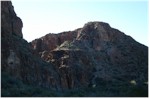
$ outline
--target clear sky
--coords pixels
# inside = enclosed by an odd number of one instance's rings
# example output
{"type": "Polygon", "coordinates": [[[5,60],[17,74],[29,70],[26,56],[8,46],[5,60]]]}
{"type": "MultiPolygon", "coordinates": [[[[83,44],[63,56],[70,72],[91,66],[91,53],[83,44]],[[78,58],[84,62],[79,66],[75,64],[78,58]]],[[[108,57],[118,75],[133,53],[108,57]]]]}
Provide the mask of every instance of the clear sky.
{"type": "Polygon", "coordinates": [[[126,34],[131,36],[137,41],[143,44],[148,45],[148,0],[12,0],[12,3],[14,6],[15,11],[20,18],[22,19],[23,23],[23,33],[24,37],[27,41],[31,41],[35,39],[45,35],[48,33],[57,33],[65,31],[74,30],[78,28],[83,27],[84,24],[90,21],[100,21],[104,22],[109,23],[111,27],[118,29],[126,34]]]}

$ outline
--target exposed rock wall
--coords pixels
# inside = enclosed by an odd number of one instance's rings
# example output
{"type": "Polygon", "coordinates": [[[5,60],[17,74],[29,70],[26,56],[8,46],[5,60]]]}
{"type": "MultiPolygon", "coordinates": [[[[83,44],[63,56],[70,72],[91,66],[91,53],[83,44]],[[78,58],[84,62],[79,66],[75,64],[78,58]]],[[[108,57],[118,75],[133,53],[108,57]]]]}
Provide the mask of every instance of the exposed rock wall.
{"type": "MultiPolygon", "coordinates": [[[[144,86],[144,83],[148,81],[148,47],[145,46],[137,42],[132,38],[128,36],[116,29],[112,28],[109,24],[102,22],[89,22],[79,29],[73,31],[63,32],[59,34],[49,34],[33,41],[29,44],[23,37],[21,30],[23,25],[21,20],[16,14],[10,1],[1,1],[2,8],[1,12],[2,16],[1,21],[2,19],[1,32],[2,36],[1,41],[2,46],[1,55],[2,62],[1,65],[2,72],[7,73],[19,79],[28,84],[38,85],[44,87],[55,90],[63,90],[85,88],[90,87],[95,88],[99,86],[103,86],[108,87],[115,85],[115,86],[119,85],[127,87],[131,82],[139,86],[144,86]]],[[[114,90],[121,91],[116,89],[114,90]]]]}
{"type": "Polygon", "coordinates": [[[79,30],[80,32],[80,29],[76,29],[75,31],[70,31],[64,32],[57,34],[51,34],[51,33],[44,36],[38,39],[33,40],[31,43],[32,47],[33,47],[34,51],[38,52],[37,53],[45,51],[49,51],[53,50],[59,46],[65,41],[73,41],[76,37],[78,33],[79,30]]]}
{"type": "MultiPolygon", "coordinates": [[[[2,30],[1,31],[6,35],[8,32],[9,34],[7,36],[11,34],[13,34],[17,35],[22,38],[23,37],[22,32],[23,23],[22,22],[20,18],[16,16],[16,13],[14,11],[14,7],[13,7],[11,2],[1,2],[1,14],[2,12],[1,17],[2,21],[1,19],[1,25],[2,23],[1,28],[2,30]]],[[[3,34],[2,35],[3,37],[3,34]]]]}
{"type": "MultiPolygon", "coordinates": [[[[88,86],[94,85],[101,86],[99,82],[120,82],[124,83],[124,82],[128,83],[129,81],[134,80],[138,83],[140,84],[145,82],[148,81],[148,75],[147,77],[148,71],[148,49],[146,46],[142,45],[137,42],[132,38],[131,37],[126,35],[118,30],[110,27],[110,25],[106,23],[102,22],[90,22],[86,24],[77,32],[76,38],[75,36],[72,40],[68,41],[68,39],[64,38],[65,42],[61,42],[62,44],[55,49],[53,50],[42,49],[39,55],[46,61],[54,64],[56,69],[59,74],[60,72],[61,83],[64,88],[75,88],[83,86],[81,85],[88,86]]],[[[60,37],[58,33],[55,37],[56,38],[60,37]]],[[[53,39],[49,38],[46,41],[51,41],[53,39]]],[[[40,39],[45,38],[47,37],[43,37],[38,40],[42,40],[40,39]]],[[[51,42],[49,42],[49,46],[51,46],[51,42]]],[[[46,42],[42,41],[43,45],[46,42]]],[[[33,44],[34,47],[34,43],[30,42],[33,44]]],[[[35,50],[39,50],[37,49],[35,48],[35,50]]],[[[74,31],[71,32],[74,33],[74,31]]]]}
{"type": "Polygon", "coordinates": [[[60,88],[59,86],[58,88],[59,77],[58,75],[53,68],[52,64],[44,62],[43,60],[36,56],[35,56],[33,51],[30,46],[30,45],[27,41],[23,39],[22,31],[22,27],[23,25],[21,19],[18,17],[17,16],[12,5],[11,1],[2,1],[1,4],[1,18],[2,22],[1,27],[1,37],[1,48],[2,46],[1,55],[1,60],[2,58],[1,64],[1,68],[2,72],[4,72],[8,73],[12,76],[16,77],[16,78],[21,80],[26,83],[29,84],[39,85],[48,88],[55,89],[55,90],[60,88]]]}

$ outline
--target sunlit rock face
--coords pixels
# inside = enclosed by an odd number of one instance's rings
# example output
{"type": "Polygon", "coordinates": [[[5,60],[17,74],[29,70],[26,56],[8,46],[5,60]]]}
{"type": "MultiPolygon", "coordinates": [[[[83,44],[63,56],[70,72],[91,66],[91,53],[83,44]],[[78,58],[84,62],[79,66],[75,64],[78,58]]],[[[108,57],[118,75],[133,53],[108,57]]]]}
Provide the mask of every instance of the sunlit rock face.
{"type": "MultiPolygon", "coordinates": [[[[131,37],[126,35],[120,31],[111,27],[108,23],[100,22],[88,22],[81,28],[77,30],[70,32],[68,32],[70,36],[73,35],[72,39],[69,39],[64,37],[63,40],[65,42],[58,43],[60,44],[56,46],[52,41],[56,41],[54,39],[50,38],[52,34],[48,34],[50,37],[45,41],[42,39],[47,37],[47,35],[41,38],[37,39],[32,42],[31,43],[33,48],[41,58],[45,59],[44,60],[53,64],[58,72],[61,74],[61,78],[62,86],[65,88],[75,88],[83,86],[81,85],[87,86],[91,86],[92,84],[95,86],[101,86],[99,82],[116,82],[116,83],[120,82],[124,83],[124,82],[128,83],[134,79],[137,83],[141,84],[148,80],[148,48],[145,46],[137,42],[131,37]],[[47,41],[50,41],[46,47],[45,45],[45,49],[39,50],[38,47],[41,48],[47,41]],[[39,41],[37,40],[41,40],[42,44],[40,46],[36,43],[34,43],[39,41]],[[53,48],[51,49],[47,49],[47,46],[53,48]],[[72,34],[76,32],[76,35],[72,34]]],[[[57,39],[61,35],[64,33],[59,34],[55,35],[55,39],[57,39]]]]}
{"type": "Polygon", "coordinates": [[[31,43],[32,47],[33,47],[34,51],[38,53],[44,51],[49,51],[53,50],[57,47],[61,45],[61,44],[67,40],[68,41],[73,41],[76,37],[79,30],[80,32],[80,29],[75,29],[77,30],[64,32],[58,34],[54,34],[50,33],[38,39],[33,40],[31,43]]]}

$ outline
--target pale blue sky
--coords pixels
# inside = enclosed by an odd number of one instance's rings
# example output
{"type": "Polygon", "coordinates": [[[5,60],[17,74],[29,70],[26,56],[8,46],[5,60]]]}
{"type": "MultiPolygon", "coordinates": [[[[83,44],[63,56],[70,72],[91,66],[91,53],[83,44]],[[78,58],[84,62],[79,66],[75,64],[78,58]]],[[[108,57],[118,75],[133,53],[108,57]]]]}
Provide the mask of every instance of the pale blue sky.
{"type": "Polygon", "coordinates": [[[131,36],[137,41],[143,44],[148,45],[148,1],[146,0],[119,0],[88,0],[89,1],[83,0],[71,0],[73,1],[65,0],[66,1],[58,0],[12,0],[12,2],[14,6],[15,11],[20,18],[22,19],[23,23],[23,33],[24,37],[27,41],[31,41],[35,39],[45,35],[48,33],[57,33],[65,31],[73,30],[78,28],[83,27],[84,24],[90,21],[102,21],[110,24],[111,27],[118,29],[126,34],[131,36]]]}

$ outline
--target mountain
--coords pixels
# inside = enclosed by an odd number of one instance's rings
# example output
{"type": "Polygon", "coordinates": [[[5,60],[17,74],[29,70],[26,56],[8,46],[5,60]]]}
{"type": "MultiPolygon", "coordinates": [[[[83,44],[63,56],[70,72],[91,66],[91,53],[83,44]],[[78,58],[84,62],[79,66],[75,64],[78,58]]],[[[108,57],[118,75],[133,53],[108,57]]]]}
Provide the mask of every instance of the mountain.
{"type": "Polygon", "coordinates": [[[139,43],[129,36],[118,30],[111,27],[108,23],[95,21],[86,23],[82,28],[79,28],[73,31],[68,31],[57,34],[48,34],[40,38],[36,39],[29,43],[23,39],[22,30],[23,24],[20,18],[16,14],[10,1],[2,1],[1,13],[2,27],[1,25],[2,33],[1,41],[2,47],[1,55],[2,63],[1,61],[2,76],[1,74],[2,82],[2,96],[97,96],[108,97],[113,96],[118,97],[141,96],[145,97],[148,96],[148,47],[139,43]]]}
{"type": "Polygon", "coordinates": [[[92,85],[101,86],[101,83],[113,82],[114,83],[126,83],[134,81],[138,84],[140,85],[148,81],[148,75],[147,77],[148,71],[148,49],[146,46],[142,45],[129,36],[128,36],[116,29],[110,27],[110,25],[106,23],[102,22],[89,22],[83,26],[84,27],[71,32],[66,32],[64,34],[64,38],[59,35],[63,35],[63,33],[59,34],[48,34],[45,36],[41,38],[37,39],[32,42],[31,43],[33,48],[41,58],[42,58],[46,61],[54,64],[57,71],[61,74],[62,82],[67,82],[67,84],[63,84],[64,87],[71,88],[75,88],[84,86],[88,86],[92,85]],[[64,41],[60,46],[59,39],[59,38],[63,39],[68,38],[68,33],[70,33],[69,38],[71,34],[73,37],[73,39],[68,39],[62,41],[64,41]],[[48,45],[49,49],[43,47],[44,45],[48,45]],[[77,33],[75,38],[73,33],[77,33]],[[51,35],[56,35],[54,36],[51,39],[51,35]],[[39,46],[41,44],[43,46],[39,46]],[[41,50],[37,49],[40,48],[41,50]],[[52,45],[55,44],[57,45],[52,45]]]}

